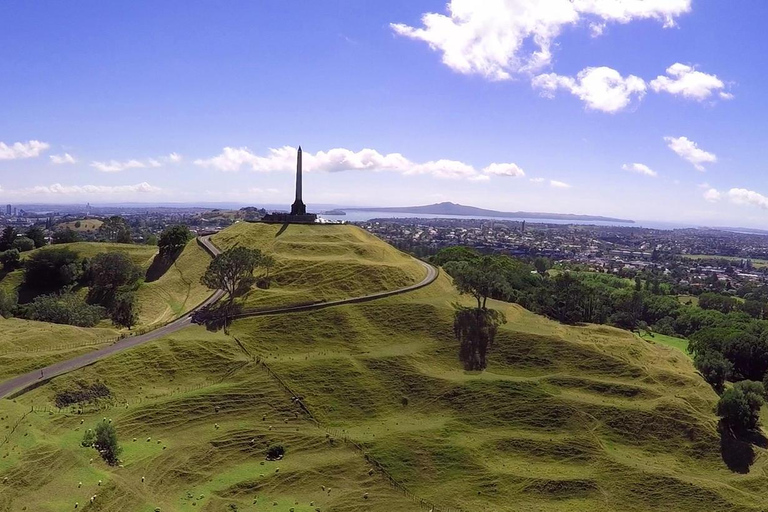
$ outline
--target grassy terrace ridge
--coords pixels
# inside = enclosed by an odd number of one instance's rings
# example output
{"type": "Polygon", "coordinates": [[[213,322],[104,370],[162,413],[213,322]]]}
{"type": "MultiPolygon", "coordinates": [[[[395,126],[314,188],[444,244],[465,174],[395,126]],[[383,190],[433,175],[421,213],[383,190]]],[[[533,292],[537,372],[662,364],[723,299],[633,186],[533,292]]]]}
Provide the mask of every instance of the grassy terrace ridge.
{"type": "MultiPolygon", "coordinates": [[[[492,303],[507,314],[508,323],[501,328],[485,373],[462,371],[452,330],[452,303],[461,300],[444,273],[434,283],[418,291],[363,304],[234,321],[230,337],[195,326],[65,375],[12,401],[0,400],[0,432],[6,432],[31,406],[50,407],[57,392],[82,382],[101,380],[112,390],[112,408],[79,414],[35,412],[25,418],[0,451],[0,511],[58,511],[84,505],[96,493],[93,510],[139,512],[188,510],[274,512],[419,510],[419,506],[392,488],[351,445],[318,429],[254,358],[259,356],[299,394],[321,425],[354,441],[414,493],[440,505],[472,511],[745,511],[763,511],[768,488],[766,454],[762,448],[726,444],[733,455],[724,461],[713,408],[717,398],[680,350],[642,340],[632,333],[605,326],[572,327],[558,324],[511,304],[492,303]],[[112,419],[124,448],[123,467],[107,467],[93,450],[78,446],[83,433],[105,417],[112,419]],[[275,462],[265,461],[266,448],[275,442],[286,446],[286,458],[275,462]]],[[[274,241],[276,255],[290,269],[292,251],[305,240],[334,264],[349,257],[354,229],[341,233],[337,248],[330,238],[337,234],[306,229],[292,234],[287,248],[274,241]]],[[[233,228],[256,234],[250,243],[257,245],[260,227],[246,226],[233,228]]],[[[217,243],[237,242],[227,229],[217,243]]],[[[397,251],[383,252],[386,262],[397,251]]]]}
{"type": "Polygon", "coordinates": [[[96,231],[100,228],[104,221],[97,219],[83,219],[61,223],[57,225],[57,229],[71,229],[78,232],[82,232],[91,233],[96,231]]]}
{"type": "Polygon", "coordinates": [[[239,222],[211,237],[212,242],[223,250],[239,245],[258,249],[274,257],[277,263],[270,271],[272,285],[268,290],[254,289],[242,299],[246,309],[303,304],[313,302],[343,299],[401,288],[419,282],[425,275],[424,268],[412,258],[358,227],[349,225],[290,225],[285,228],[278,224],[270,224],[239,222]]]}

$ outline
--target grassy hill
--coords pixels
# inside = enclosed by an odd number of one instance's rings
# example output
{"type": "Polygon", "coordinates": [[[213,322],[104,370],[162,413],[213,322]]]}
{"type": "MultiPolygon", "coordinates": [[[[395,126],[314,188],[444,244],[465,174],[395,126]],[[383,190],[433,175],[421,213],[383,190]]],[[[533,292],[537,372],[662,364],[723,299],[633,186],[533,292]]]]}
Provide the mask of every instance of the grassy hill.
{"type": "Polygon", "coordinates": [[[501,330],[485,373],[463,372],[457,360],[457,343],[453,340],[450,304],[459,299],[446,276],[414,293],[373,302],[304,313],[235,321],[231,337],[196,326],[59,378],[12,401],[0,401],[0,426],[11,425],[32,406],[50,407],[57,392],[82,382],[104,381],[113,392],[113,408],[76,414],[38,412],[28,415],[0,450],[1,510],[63,510],[97,495],[92,510],[161,511],[210,511],[419,510],[419,505],[393,487],[351,440],[416,495],[453,510],[616,511],[756,511],[764,509],[766,458],[764,450],[720,440],[713,409],[717,397],[695,372],[689,358],[676,349],[645,341],[627,332],[603,326],[569,327],[552,322],[514,305],[494,303],[510,320],[501,330]],[[91,449],[79,447],[82,432],[105,417],[112,418],[124,447],[123,467],[107,467],[91,449]],[[272,442],[286,445],[286,459],[268,463],[263,454],[272,442]],[[290,388],[289,392],[255,360],[259,356],[290,388]],[[320,427],[291,398],[300,395],[320,427]],[[728,447],[725,463],[720,443],[728,447]]]}
{"type": "Polygon", "coordinates": [[[91,233],[96,232],[104,222],[98,219],[82,219],[84,220],[79,220],[62,223],[56,225],[57,229],[66,229],[68,228],[78,232],[91,233]]]}
{"type": "Polygon", "coordinates": [[[425,270],[410,257],[356,226],[342,225],[325,226],[319,225],[291,225],[283,230],[282,225],[240,222],[213,236],[212,241],[223,250],[239,245],[256,248],[274,257],[277,265],[271,270],[272,286],[267,290],[254,289],[243,298],[246,308],[315,302],[354,297],[370,293],[400,288],[419,281],[424,278],[425,270]]]}

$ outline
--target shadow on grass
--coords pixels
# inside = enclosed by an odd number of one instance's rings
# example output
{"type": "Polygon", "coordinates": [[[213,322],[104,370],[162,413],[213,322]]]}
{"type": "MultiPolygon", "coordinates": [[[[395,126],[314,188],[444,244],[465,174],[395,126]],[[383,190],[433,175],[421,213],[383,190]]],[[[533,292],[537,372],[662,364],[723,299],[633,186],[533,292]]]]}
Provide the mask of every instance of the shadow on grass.
{"type": "Polygon", "coordinates": [[[287,229],[290,224],[287,222],[285,222],[278,231],[275,235],[275,239],[276,238],[283,234],[287,229]]]}
{"type": "Polygon", "coordinates": [[[145,274],[145,282],[152,282],[156,281],[165,274],[176,261],[184,249],[182,249],[169,256],[163,256],[159,253],[155,256],[152,263],[145,274]]]}
{"type": "Polygon", "coordinates": [[[732,472],[743,474],[748,474],[752,465],[754,464],[757,455],[753,446],[758,446],[762,448],[768,447],[768,439],[761,433],[756,431],[740,432],[735,432],[731,429],[721,420],[718,428],[721,438],[721,455],[724,462],[732,472]]]}
{"type": "Polygon", "coordinates": [[[225,302],[219,302],[199,310],[193,315],[193,322],[205,326],[208,331],[215,332],[227,327],[231,322],[234,316],[242,313],[243,309],[242,304],[225,302]]]}

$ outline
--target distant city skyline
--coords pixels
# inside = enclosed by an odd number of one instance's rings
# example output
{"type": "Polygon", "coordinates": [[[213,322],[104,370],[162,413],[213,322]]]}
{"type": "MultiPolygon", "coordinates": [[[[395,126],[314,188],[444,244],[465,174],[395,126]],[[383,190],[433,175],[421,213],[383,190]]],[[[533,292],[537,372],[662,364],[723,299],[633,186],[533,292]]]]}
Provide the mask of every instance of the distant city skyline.
{"type": "Polygon", "coordinates": [[[759,227],[768,225],[768,177],[764,171],[767,66],[761,64],[762,54],[748,51],[764,40],[762,22],[768,15],[768,4],[755,0],[738,2],[610,0],[532,2],[528,0],[431,0],[357,4],[341,1],[274,3],[235,1],[222,5],[177,1],[39,3],[10,0],[0,5],[0,41],[6,57],[0,83],[0,204],[59,203],[237,203],[259,205],[290,204],[293,199],[296,147],[303,145],[305,203],[351,206],[413,206],[447,201],[497,210],[585,214],[689,224],[759,227]]]}

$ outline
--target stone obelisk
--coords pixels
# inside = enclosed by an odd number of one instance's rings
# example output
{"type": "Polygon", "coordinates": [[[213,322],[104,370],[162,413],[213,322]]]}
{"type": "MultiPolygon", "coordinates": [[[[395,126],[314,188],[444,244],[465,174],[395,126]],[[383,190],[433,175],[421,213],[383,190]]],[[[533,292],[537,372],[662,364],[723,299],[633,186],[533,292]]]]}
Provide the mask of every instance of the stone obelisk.
{"type": "Polygon", "coordinates": [[[297,163],[296,186],[296,190],[295,201],[292,205],[291,210],[291,215],[306,215],[306,207],[302,199],[302,148],[299,146],[297,154],[297,163]]]}

